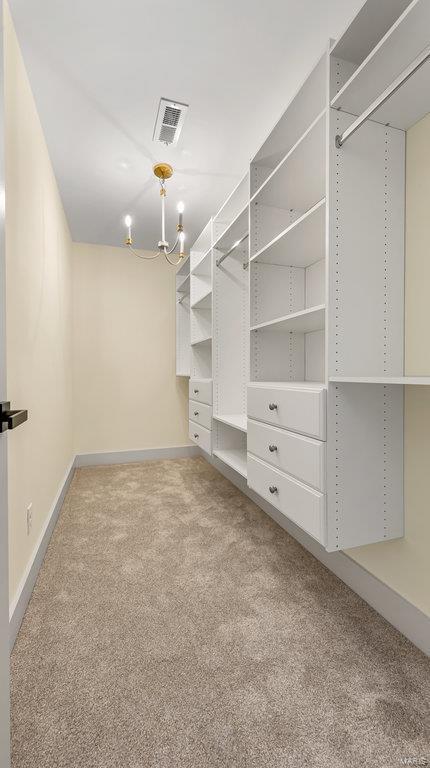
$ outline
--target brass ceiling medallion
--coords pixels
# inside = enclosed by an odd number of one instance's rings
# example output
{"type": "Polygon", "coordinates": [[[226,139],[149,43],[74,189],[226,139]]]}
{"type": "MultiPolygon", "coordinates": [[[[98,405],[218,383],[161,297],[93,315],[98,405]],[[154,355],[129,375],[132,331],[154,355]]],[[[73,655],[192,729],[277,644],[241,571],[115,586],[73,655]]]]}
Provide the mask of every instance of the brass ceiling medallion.
{"type": "Polygon", "coordinates": [[[132,219],[130,215],[125,215],[125,225],[127,229],[127,237],[124,244],[137,256],[144,259],[152,259],[157,258],[162,252],[168,262],[174,266],[178,265],[184,257],[184,241],[185,237],[183,223],[183,217],[184,205],[181,201],[177,206],[178,216],[178,222],[176,228],[177,234],[175,242],[172,248],[169,247],[169,243],[166,239],[165,228],[165,202],[167,193],[165,183],[173,175],[174,169],[169,163],[158,162],[153,167],[153,172],[160,183],[161,211],[161,238],[158,243],[158,252],[148,256],[138,252],[133,249],[132,228],[132,219]],[[176,262],[169,258],[174,252],[179,243],[179,253],[174,254],[178,257],[176,262]]]}
{"type": "Polygon", "coordinates": [[[154,175],[160,179],[165,180],[169,178],[173,175],[173,168],[170,164],[161,162],[154,164],[153,169],[154,175]]]}

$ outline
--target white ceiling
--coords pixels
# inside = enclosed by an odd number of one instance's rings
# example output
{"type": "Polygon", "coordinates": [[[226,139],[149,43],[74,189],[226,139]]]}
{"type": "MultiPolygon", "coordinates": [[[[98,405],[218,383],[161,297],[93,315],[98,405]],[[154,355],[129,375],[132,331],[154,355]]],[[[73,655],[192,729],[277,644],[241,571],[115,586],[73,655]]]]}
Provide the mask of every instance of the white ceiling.
{"type": "Polygon", "coordinates": [[[23,0],[11,0],[11,9],[73,237],[75,241],[120,245],[124,235],[122,218],[129,211],[139,223],[135,232],[137,244],[151,249],[159,238],[159,200],[157,183],[152,174],[152,164],[159,159],[172,163],[176,171],[168,187],[169,233],[174,232],[176,202],[182,199],[186,205],[187,245],[191,243],[246,170],[247,164],[285,107],[289,99],[323,49],[329,37],[338,37],[364,0],[151,0],[23,0]],[[178,146],[167,148],[151,140],[160,96],[191,104],[178,146]]]}

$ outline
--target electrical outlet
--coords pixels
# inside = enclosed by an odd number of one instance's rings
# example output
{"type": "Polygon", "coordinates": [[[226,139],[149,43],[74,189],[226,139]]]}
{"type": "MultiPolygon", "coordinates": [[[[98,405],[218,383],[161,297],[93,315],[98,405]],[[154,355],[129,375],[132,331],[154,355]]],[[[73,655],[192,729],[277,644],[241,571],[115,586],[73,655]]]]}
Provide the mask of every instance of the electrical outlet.
{"type": "Polygon", "coordinates": [[[27,530],[27,535],[29,535],[31,531],[32,527],[32,503],[30,503],[27,508],[26,514],[27,530]]]}

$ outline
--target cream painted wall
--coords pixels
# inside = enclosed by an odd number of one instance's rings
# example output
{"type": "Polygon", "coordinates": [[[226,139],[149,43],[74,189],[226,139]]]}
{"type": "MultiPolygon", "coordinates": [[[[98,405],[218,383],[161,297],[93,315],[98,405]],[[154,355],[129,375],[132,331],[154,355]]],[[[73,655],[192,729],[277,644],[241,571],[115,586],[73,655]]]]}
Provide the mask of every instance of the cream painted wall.
{"type": "Polygon", "coordinates": [[[97,452],[188,445],[187,419],[188,380],[175,378],[175,307],[174,300],[175,270],[161,257],[152,261],[144,261],[134,256],[124,248],[81,244],[73,244],[74,313],[74,445],[77,453],[97,452]]]}
{"type": "Polygon", "coordinates": [[[30,420],[23,426],[8,434],[10,565],[10,597],[13,602],[21,581],[32,559],[34,548],[45,524],[72,457],[72,445],[71,240],[44,138],[9,12],[6,6],[5,13],[5,111],[7,349],[7,392],[13,406],[28,408],[30,420]],[[31,533],[27,535],[26,508],[32,502],[33,522],[31,533]]]}
{"type": "MultiPolygon", "coordinates": [[[[380,579],[421,609],[425,614],[430,615],[430,497],[428,481],[430,469],[430,387],[405,387],[405,537],[399,540],[358,548],[348,552],[351,557],[380,579]]],[[[405,370],[408,375],[430,375],[429,312],[430,258],[430,114],[408,131],[407,140],[406,173],[407,184],[406,193],[406,283],[405,370]]]]}

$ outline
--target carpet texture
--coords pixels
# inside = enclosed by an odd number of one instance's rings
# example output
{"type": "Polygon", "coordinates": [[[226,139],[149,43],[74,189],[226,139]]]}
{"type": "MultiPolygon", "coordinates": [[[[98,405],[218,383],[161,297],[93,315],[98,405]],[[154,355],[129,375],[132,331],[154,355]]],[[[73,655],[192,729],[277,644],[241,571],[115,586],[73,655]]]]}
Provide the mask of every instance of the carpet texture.
{"type": "Polygon", "coordinates": [[[201,458],[77,469],[13,652],[12,661],[12,726],[13,768],[279,768],[294,766],[341,768],[400,766],[405,758],[430,759],[429,704],[429,660],[201,458]]]}

